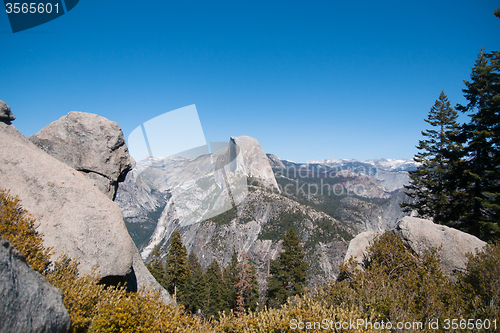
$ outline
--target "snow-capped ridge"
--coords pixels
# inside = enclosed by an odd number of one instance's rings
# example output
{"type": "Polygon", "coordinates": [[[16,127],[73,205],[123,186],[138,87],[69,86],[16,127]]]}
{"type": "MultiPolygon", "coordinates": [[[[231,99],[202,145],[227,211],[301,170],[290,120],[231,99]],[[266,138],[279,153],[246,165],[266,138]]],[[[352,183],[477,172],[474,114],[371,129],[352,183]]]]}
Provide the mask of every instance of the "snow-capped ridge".
{"type": "Polygon", "coordinates": [[[332,166],[337,166],[355,162],[368,164],[373,166],[382,171],[410,171],[415,169],[421,164],[411,159],[404,159],[382,158],[360,161],[353,159],[344,159],[330,158],[332,159],[314,160],[309,160],[308,163],[313,164],[326,164],[332,166]]]}

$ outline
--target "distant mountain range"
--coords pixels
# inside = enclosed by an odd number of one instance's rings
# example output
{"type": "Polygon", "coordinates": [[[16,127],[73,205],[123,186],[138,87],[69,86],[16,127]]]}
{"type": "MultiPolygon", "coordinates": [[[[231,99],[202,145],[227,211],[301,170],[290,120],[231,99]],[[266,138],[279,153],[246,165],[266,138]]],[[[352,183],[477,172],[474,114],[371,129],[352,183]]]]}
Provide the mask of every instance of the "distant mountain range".
{"type": "Polygon", "coordinates": [[[360,161],[353,159],[342,159],[330,158],[332,159],[315,160],[311,160],[306,163],[313,164],[325,164],[331,166],[343,166],[355,164],[365,164],[370,165],[376,168],[381,171],[413,171],[421,164],[416,162],[412,159],[390,159],[382,158],[360,161]]]}

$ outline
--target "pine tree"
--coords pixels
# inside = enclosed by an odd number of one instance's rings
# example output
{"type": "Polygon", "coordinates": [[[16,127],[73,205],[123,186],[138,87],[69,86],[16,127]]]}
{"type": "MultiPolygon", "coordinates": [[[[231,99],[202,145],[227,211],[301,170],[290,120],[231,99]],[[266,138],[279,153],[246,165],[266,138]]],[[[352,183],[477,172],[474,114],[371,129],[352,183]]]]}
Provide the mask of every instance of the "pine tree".
{"type": "Polygon", "coordinates": [[[188,284],[190,272],[187,263],[187,251],[182,242],[181,236],[179,231],[175,230],[172,234],[170,241],[170,248],[166,259],[165,274],[167,289],[180,304],[184,304],[186,295],[184,293],[188,284]]]}
{"type": "Polygon", "coordinates": [[[163,261],[161,255],[160,249],[158,245],[155,245],[149,257],[148,262],[146,266],[151,274],[162,287],[167,288],[165,277],[165,266],[163,261]]]}
{"type": "Polygon", "coordinates": [[[204,282],[203,270],[199,261],[195,253],[191,250],[188,257],[188,265],[190,272],[190,279],[189,284],[187,290],[187,298],[186,305],[187,309],[191,311],[191,313],[195,313],[202,308],[202,302],[204,298],[205,287],[204,282]]]}
{"type": "Polygon", "coordinates": [[[213,316],[217,317],[219,311],[223,311],[227,306],[225,289],[220,267],[215,257],[209,266],[208,266],[204,275],[205,290],[203,304],[202,309],[204,313],[208,316],[213,316]]]}
{"type": "Polygon", "coordinates": [[[464,218],[466,231],[486,240],[500,237],[500,99],[500,51],[495,51],[490,53],[486,53],[480,50],[477,60],[471,74],[471,81],[465,81],[466,87],[463,91],[465,97],[468,101],[467,105],[460,105],[456,108],[465,113],[469,113],[470,122],[464,126],[464,134],[467,140],[467,169],[465,175],[467,182],[465,189],[469,195],[469,201],[468,212],[464,218]]]}
{"type": "Polygon", "coordinates": [[[420,141],[418,146],[419,152],[415,155],[414,160],[422,164],[414,171],[410,171],[409,175],[411,180],[409,185],[405,186],[408,195],[416,200],[412,203],[401,204],[405,211],[416,210],[421,217],[433,219],[435,223],[446,224],[452,226],[456,226],[455,222],[459,217],[460,206],[456,204],[462,201],[463,193],[459,189],[457,174],[462,170],[462,161],[461,156],[463,148],[458,139],[462,128],[456,121],[458,114],[450,105],[447,96],[442,92],[431,109],[428,116],[425,120],[433,128],[422,132],[425,139],[420,141]]]}
{"type": "Polygon", "coordinates": [[[233,253],[230,262],[228,266],[224,268],[224,272],[223,276],[226,290],[226,301],[228,306],[228,310],[230,309],[235,310],[236,306],[237,294],[235,285],[238,281],[239,273],[239,266],[238,255],[235,249],[233,249],[233,253]]]}
{"type": "Polygon", "coordinates": [[[284,237],[282,245],[283,250],[276,260],[271,260],[270,275],[267,280],[268,281],[267,300],[268,307],[279,307],[285,303],[288,297],[304,294],[305,290],[308,263],[303,261],[305,255],[298,236],[291,227],[284,237]]]}

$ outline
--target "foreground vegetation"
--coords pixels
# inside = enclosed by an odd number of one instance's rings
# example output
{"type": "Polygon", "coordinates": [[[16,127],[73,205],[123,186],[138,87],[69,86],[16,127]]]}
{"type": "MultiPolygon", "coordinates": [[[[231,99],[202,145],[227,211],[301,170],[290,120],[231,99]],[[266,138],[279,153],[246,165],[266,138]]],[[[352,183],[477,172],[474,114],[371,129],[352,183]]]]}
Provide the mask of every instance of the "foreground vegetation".
{"type": "Polygon", "coordinates": [[[216,320],[214,315],[206,318],[188,313],[183,306],[165,305],[158,294],[143,290],[137,293],[130,293],[122,286],[106,286],[99,283],[99,274],[78,274],[78,263],[62,255],[50,268],[49,249],[43,248],[41,236],[34,228],[34,219],[21,208],[19,200],[4,192],[0,192],[0,237],[5,238],[26,257],[29,264],[47,278],[49,282],[63,291],[65,305],[71,317],[71,332],[294,332],[301,328],[311,331],[360,332],[380,331],[380,324],[391,322],[393,332],[399,323],[423,324],[419,331],[443,332],[447,319],[456,319],[466,323],[470,319],[491,325],[485,331],[495,331],[492,326],[495,319],[498,328],[500,317],[500,244],[489,244],[482,253],[471,256],[466,270],[450,278],[441,272],[439,256],[435,250],[419,255],[407,248],[396,235],[385,233],[374,240],[361,264],[351,261],[342,265],[339,280],[324,285],[311,294],[291,297],[279,308],[264,308],[258,311],[221,312],[216,320]],[[428,329],[437,319],[439,323],[439,329],[428,329]]]}

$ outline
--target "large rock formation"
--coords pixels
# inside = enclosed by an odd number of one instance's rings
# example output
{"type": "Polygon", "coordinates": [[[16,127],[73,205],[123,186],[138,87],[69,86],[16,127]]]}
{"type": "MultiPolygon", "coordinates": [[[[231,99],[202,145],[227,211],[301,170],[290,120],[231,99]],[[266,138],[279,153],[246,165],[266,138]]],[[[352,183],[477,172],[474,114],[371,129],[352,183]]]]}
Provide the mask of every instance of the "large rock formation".
{"type": "Polygon", "coordinates": [[[143,260],[139,251],[136,247],[133,254],[133,264],[134,276],[131,278],[135,278],[138,289],[143,288],[147,291],[147,290],[152,289],[154,293],[159,292],[165,304],[171,303],[172,299],[170,295],[156,280],[151,274],[147,268],[144,264],[143,260]]]}
{"type": "Polygon", "coordinates": [[[133,246],[129,240],[129,236],[123,222],[119,208],[93,185],[86,177],[72,168],[55,159],[35,146],[17,131],[14,126],[0,122],[0,183],[3,188],[9,189],[12,195],[17,195],[22,201],[22,206],[37,218],[37,228],[43,235],[45,247],[53,247],[57,254],[66,253],[71,257],[80,259],[80,271],[90,272],[94,266],[99,266],[100,276],[124,276],[131,273],[133,246]]]}
{"type": "MultiPolygon", "coordinates": [[[[441,268],[450,275],[457,271],[465,270],[468,260],[466,253],[476,254],[476,250],[481,250],[486,243],[474,236],[446,226],[435,224],[429,220],[406,216],[401,219],[392,231],[396,234],[399,235],[405,244],[417,253],[421,254],[432,249],[437,249],[441,259],[441,268]]],[[[370,241],[377,235],[372,232],[363,232],[350,241],[349,247],[344,260],[348,260],[352,256],[360,263],[370,241]]]]}
{"type": "MultiPolygon", "coordinates": [[[[188,251],[193,250],[205,268],[215,257],[221,265],[227,265],[231,258],[232,250],[245,251],[256,266],[261,288],[265,283],[268,259],[275,259],[281,249],[280,242],[289,225],[293,224],[303,242],[306,254],[305,260],[310,264],[308,280],[311,286],[336,278],[339,264],[344,258],[349,240],[361,231],[384,231],[389,224],[394,225],[403,214],[398,204],[401,198],[392,193],[385,191],[381,181],[356,172],[323,165],[300,164],[280,159],[273,155],[264,155],[256,140],[248,137],[231,138],[226,151],[221,150],[214,154],[190,158],[173,157],[164,159],[158,158],[140,161],[119,188],[116,201],[121,208],[129,231],[140,248],[145,259],[157,244],[166,256],[171,232],[179,230],[188,251]],[[205,198],[214,198],[216,185],[225,183],[207,179],[202,181],[202,175],[211,172],[214,163],[218,171],[222,165],[227,166],[230,160],[236,162],[226,170],[226,177],[238,171],[249,177],[248,194],[241,200],[234,200],[234,210],[228,210],[220,215],[197,219],[197,223],[192,223],[191,217],[182,206],[191,207],[196,212],[205,198]],[[175,190],[181,187],[190,190],[190,195],[179,200],[175,190]],[[281,185],[281,192],[275,190],[275,184],[281,185]]],[[[352,170],[358,170],[358,164],[350,166],[352,170]]],[[[359,170],[368,170],[362,164],[359,170]]],[[[214,202],[213,207],[217,206],[221,202],[214,202]]]]}
{"type": "Polygon", "coordinates": [[[63,295],[61,291],[53,286],[40,274],[36,272],[27,265],[24,257],[5,240],[0,237],[0,332],[5,333],[34,332],[68,332],[70,325],[70,318],[63,304],[63,295]]]}
{"type": "MultiPolygon", "coordinates": [[[[11,195],[16,195],[21,199],[23,208],[30,212],[37,220],[37,230],[42,233],[45,246],[54,248],[56,258],[62,252],[80,261],[79,270],[83,273],[90,273],[94,267],[98,266],[98,271],[104,282],[114,283],[128,281],[130,290],[134,290],[143,285],[147,288],[161,289],[147,271],[142,261],[133,259],[137,256],[137,250],[125,226],[119,207],[104,194],[87,178],[83,174],[54,158],[33,144],[26,138],[9,122],[0,122],[0,187],[10,190],[11,195]]],[[[170,301],[169,293],[164,292],[165,301],[170,301]]],[[[92,142],[96,138],[87,138],[92,142]]]]}
{"type": "Polygon", "coordinates": [[[350,259],[351,257],[359,263],[362,263],[368,247],[377,234],[371,231],[366,231],[359,234],[354,238],[350,241],[344,260],[346,261],[350,259]]]}
{"type": "Polygon", "coordinates": [[[416,253],[421,253],[432,248],[438,248],[442,263],[442,268],[449,273],[459,270],[465,270],[468,260],[466,256],[467,253],[475,254],[476,250],[481,250],[486,243],[474,236],[446,226],[435,224],[429,220],[412,217],[404,217],[396,227],[395,232],[403,239],[404,243],[413,249],[416,253]]]}
{"type": "Polygon", "coordinates": [[[110,198],[114,200],[118,183],[124,180],[127,173],[133,166],[122,132],[118,124],[103,117],[94,114],[79,112],[71,112],[48,125],[37,133],[29,137],[30,141],[60,161],[83,173],[104,193],[110,198]]]}
{"type": "MultiPolygon", "coordinates": [[[[186,158],[174,157],[162,159],[156,158],[152,161],[139,161],[124,183],[119,188],[116,201],[122,209],[127,225],[137,244],[142,245],[142,254],[145,259],[157,244],[166,255],[171,233],[177,228],[180,232],[184,243],[188,251],[194,250],[204,268],[216,257],[220,265],[228,265],[234,248],[237,252],[245,251],[256,266],[261,290],[265,285],[268,260],[276,258],[281,248],[280,240],[289,227],[281,220],[293,218],[293,223],[304,242],[307,261],[311,263],[310,273],[308,277],[311,286],[335,278],[338,273],[338,265],[342,260],[353,230],[324,213],[299,203],[269,189],[275,189],[276,180],[265,173],[270,169],[269,161],[260,161],[261,157],[266,158],[255,139],[244,137],[231,139],[228,146],[211,155],[206,155],[195,158],[186,158]],[[234,187],[230,187],[235,206],[221,215],[197,219],[198,223],[190,223],[192,217],[187,210],[178,208],[187,206],[199,211],[200,204],[206,197],[215,198],[214,193],[223,199],[225,193],[216,192],[217,187],[224,188],[224,183],[231,183],[234,174],[240,173],[250,177],[266,188],[244,185],[249,190],[240,197],[234,187]],[[215,177],[211,179],[202,175],[209,175],[215,163],[215,170],[220,170],[224,167],[226,179],[221,182],[215,177]],[[175,190],[181,187],[193,194],[179,201],[175,190]]],[[[216,208],[219,202],[213,202],[216,208]]]]}
{"type": "Polygon", "coordinates": [[[178,229],[188,252],[193,251],[198,257],[202,266],[206,268],[215,258],[224,267],[230,262],[233,249],[240,253],[244,250],[256,267],[260,289],[263,293],[266,282],[268,259],[276,259],[281,249],[281,239],[291,225],[285,223],[285,219],[294,226],[302,240],[306,256],[305,260],[310,263],[308,282],[312,287],[336,278],[338,271],[338,266],[343,259],[347,246],[347,242],[343,237],[351,237],[352,230],[326,214],[287,198],[279,194],[268,191],[262,188],[252,188],[242,202],[236,207],[235,211],[229,211],[200,223],[182,225],[180,221],[172,211],[174,207],[168,203],[157,223],[156,228],[143,249],[142,256],[147,257],[155,245],[159,246],[162,253],[166,255],[170,237],[173,231],[178,229]]]}

